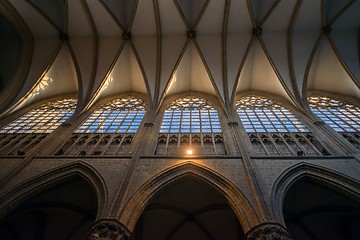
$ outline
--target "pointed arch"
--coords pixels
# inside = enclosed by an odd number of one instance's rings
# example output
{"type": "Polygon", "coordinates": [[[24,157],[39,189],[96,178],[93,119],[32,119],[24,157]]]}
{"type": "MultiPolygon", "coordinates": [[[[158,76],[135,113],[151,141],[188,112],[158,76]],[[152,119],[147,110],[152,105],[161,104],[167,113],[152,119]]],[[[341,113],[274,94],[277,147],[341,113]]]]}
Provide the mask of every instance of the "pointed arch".
{"type": "Polygon", "coordinates": [[[43,104],[31,108],[6,125],[0,129],[0,133],[50,133],[52,132],[63,123],[67,121],[73,114],[75,110],[76,106],[77,99],[72,96],[68,96],[70,97],[57,98],[53,99],[55,100],[47,99],[49,101],[38,102],[43,104]],[[38,121],[45,119],[47,121],[38,121]],[[33,121],[29,121],[30,118],[33,121]]]}
{"type": "Polygon", "coordinates": [[[10,213],[15,208],[27,200],[47,190],[54,186],[56,186],[72,177],[79,177],[89,183],[96,194],[98,204],[97,219],[104,215],[106,209],[108,192],[106,184],[101,175],[91,166],[81,161],[77,161],[72,163],[61,166],[42,173],[29,179],[26,179],[4,193],[3,192],[0,198],[0,219],[10,213]]]}
{"type": "Polygon", "coordinates": [[[29,27],[14,6],[10,2],[6,1],[1,1],[0,6],[0,13],[4,18],[8,20],[15,30],[19,37],[19,53],[18,53],[16,66],[14,68],[14,72],[11,79],[8,84],[4,85],[4,88],[1,92],[2,96],[2,100],[0,103],[0,110],[4,111],[8,109],[13,104],[16,102],[16,98],[19,94],[22,88],[25,84],[26,80],[31,64],[32,57],[34,53],[34,38],[31,32],[29,27]]]}
{"type": "Polygon", "coordinates": [[[244,125],[246,132],[310,132],[307,128],[294,114],[291,108],[291,104],[287,104],[282,98],[277,99],[277,98],[268,97],[265,95],[261,95],[249,94],[238,99],[235,104],[237,112],[239,116],[241,121],[244,125]],[[266,120],[266,116],[270,120],[269,122],[266,120]],[[255,125],[259,123],[264,125],[255,125]]]}
{"type": "Polygon", "coordinates": [[[222,103],[219,100],[216,96],[208,93],[196,91],[183,91],[183,92],[172,94],[164,98],[160,105],[158,107],[157,112],[161,110],[163,110],[170,104],[178,99],[186,97],[197,97],[205,99],[211,102],[215,108],[219,111],[223,111],[226,115],[227,113],[223,107],[222,103]]]}
{"type": "Polygon", "coordinates": [[[293,185],[303,179],[307,178],[326,186],[351,198],[360,199],[360,185],[359,181],[343,174],[334,171],[327,168],[307,163],[298,163],[285,171],[277,178],[272,188],[271,193],[271,204],[273,212],[276,222],[277,222],[285,226],[284,218],[282,212],[284,199],[287,192],[293,185]]]}
{"type": "Polygon", "coordinates": [[[234,184],[223,176],[208,168],[194,162],[184,162],[171,167],[161,172],[150,179],[140,187],[136,193],[128,200],[123,208],[118,210],[120,221],[132,231],[138,219],[154,195],[165,188],[170,184],[178,181],[187,176],[191,176],[209,185],[226,198],[229,204],[239,220],[244,231],[248,231],[253,226],[257,225],[260,220],[249,200],[247,198],[234,184]]]}
{"type": "Polygon", "coordinates": [[[223,135],[226,134],[223,130],[227,122],[228,116],[224,115],[225,112],[219,100],[208,94],[197,92],[188,92],[186,91],[180,94],[176,94],[169,96],[166,100],[160,107],[160,113],[157,117],[158,119],[162,118],[158,139],[158,143],[155,152],[156,155],[177,155],[182,154],[191,148],[195,155],[225,155],[230,151],[226,147],[223,135]]]}

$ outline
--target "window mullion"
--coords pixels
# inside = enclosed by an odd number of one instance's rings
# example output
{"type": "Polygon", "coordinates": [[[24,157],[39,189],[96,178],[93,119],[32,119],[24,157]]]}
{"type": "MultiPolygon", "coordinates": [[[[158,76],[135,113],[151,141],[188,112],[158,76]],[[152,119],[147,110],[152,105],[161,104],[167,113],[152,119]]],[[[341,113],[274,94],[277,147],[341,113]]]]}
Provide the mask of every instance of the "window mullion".
{"type": "Polygon", "coordinates": [[[285,146],[290,152],[293,156],[294,155],[297,154],[295,152],[287,142],[283,135],[284,134],[279,134],[279,135],[283,142],[285,146]]]}

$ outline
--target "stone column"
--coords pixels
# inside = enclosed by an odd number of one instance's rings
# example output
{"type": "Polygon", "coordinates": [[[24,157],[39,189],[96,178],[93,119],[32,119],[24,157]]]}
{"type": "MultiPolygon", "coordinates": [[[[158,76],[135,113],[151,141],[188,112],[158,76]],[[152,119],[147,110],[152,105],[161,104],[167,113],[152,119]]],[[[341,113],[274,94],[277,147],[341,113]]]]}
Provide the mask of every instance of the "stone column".
{"type": "Polygon", "coordinates": [[[90,231],[89,232],[88,237],[89,235],[89,240],[129,240],[131,235],[129,230],[122,224],[117,220],[115,219],[102,219],[98,221],[97,221],[90,231]]]}
{"type": "Polygon", "coordinates": [[[246,239],[249,240],[294,240],[285,228],[279,224],[273,223],[263,223],[253,228],[246,233],[246,239]]]}

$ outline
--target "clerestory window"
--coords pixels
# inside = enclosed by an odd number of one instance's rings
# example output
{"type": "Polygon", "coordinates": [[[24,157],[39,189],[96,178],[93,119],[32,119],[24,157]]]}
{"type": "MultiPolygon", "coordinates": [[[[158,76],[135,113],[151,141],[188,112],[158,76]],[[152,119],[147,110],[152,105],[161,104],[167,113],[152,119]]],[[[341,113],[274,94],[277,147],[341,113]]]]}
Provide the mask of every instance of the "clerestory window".
{"type": "Polygon", "coordinates": [[[36,145],[48,134],[54,131],[61,124],[67,121],[73,114],[75,110],[77,101],[74,97],[48,102],[39,106],[39,107],[33,109],[23,115],[4,127],[0,131],[0,155],[25,155],[27,151],[32,149],[36,145]]]}
{"type": "Polygon", "coordinates": [[[309,105],[314,114],[316,115],[324,122],[336,131],[340,133],[351,143],[356,147],[360,149],[360,108],[346,101],[332,98],[324,96],[312,96],[308,98],[309,105]]]}
{"type": "Polygon", "coordinates": [[[128,155],[130,154],[129,150],[135,134],[140,126],[146,113],[146,105],[143,100],[130,96],[125,98],[113,100],[101,106],[97,109],[75,130],[73,136],[56,151],[55,155],[75,155],[79,156],[98,155],[104,156],[123,155],[128,155]]]}
{"type": "Polygon", "coordinates": [[[298,118],[293,115],[290,111],[274,101],[274,100],[256,96],[249,96],[240,99],[236,102],[236,106],[237,112],[244,127],[246,132],[252,133],[259,132],[259,133],[266,132],[308,132],[308,129],[301,122],[298,118]]]}
{"type": "Polygon", "coordinates": [[[75,110],[77,100],[73,98],[68,98],[70,99],[65,99],[53,101],[43,104],[37,108],[31,110],[23,115],[0,130],[0,133],[50,133],[54,131],[59,125],[67,120],[71,116],[72,116],[75,110]]]}
{"type": "Polygon", "coordinates": [[[225,154],[225,150],[223,140],[222,131],[217,110],[216,110],[211,102],[205,99],[198,97],[189,96],[175,100],[167,106],[164,114],[159,136],[156,152],[157,155],[179,155],[186,154],[187,150],[191,151],[194,155],[221,155],[225,154]]]}
{"type": "Polygon", "coordinates": [[[297,156],[310,155],[329,155],[329,153],[304,124],[290,111],[274,100],[258,96],[248,96],[240,99],[236,102],[236,110],[245,130],[248,134],[256,155],[293,155],[297,156]]]}
{"type": "Polygon", "coordinates": [[[75,133],[136,133],[145,115],[146,111],[146,107],[145,102],[139,99],[131,97],[127,97],[129,98],[117,99],[103,105],[99,108],[87,118],[85,122],[80,125],[75,131],[75,133]]]}
{"type": "Polygon", "coordinates": [[[195,98],[187,97],[179,99],[168,105],[165,111],[162,124],[160,131],[162,133],[222,133],[221,128],[217,111],[210,102],[204,99],[200,98],[195,98]]]}

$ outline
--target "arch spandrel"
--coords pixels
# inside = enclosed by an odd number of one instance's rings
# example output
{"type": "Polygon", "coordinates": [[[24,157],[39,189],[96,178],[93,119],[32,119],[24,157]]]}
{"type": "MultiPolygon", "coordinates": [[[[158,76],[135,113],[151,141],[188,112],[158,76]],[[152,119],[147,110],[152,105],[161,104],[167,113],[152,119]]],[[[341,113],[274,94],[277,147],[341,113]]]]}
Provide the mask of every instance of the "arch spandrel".
{"type": "Polygon", "coordinates": [[[151,199],[160,191],[167,187],[168,185],[178,181],[188,176],[193,177],[209,185],[225,197],[238,219],[244,231],[248,231],[252,227],[259,224],[260,220],[249,200],[233,183],[214,171],[210,169],[190,161],[189,163],[181,163],[175,166],[168,168],[150,179],[138,189],[136,193],[132,196],[130,198],[121,209],[118,209],[118,216],[121,222],[131,230],[133,230],[138,219],[151,199]]]}

